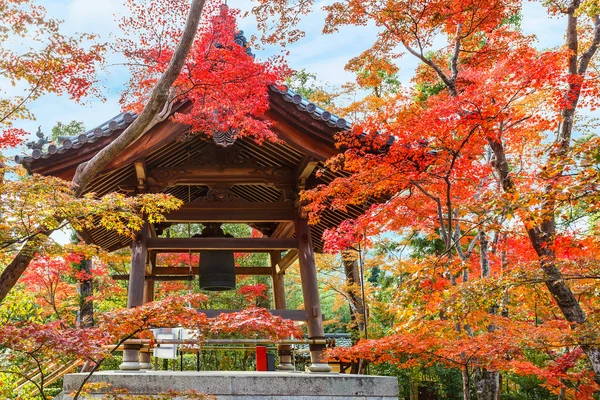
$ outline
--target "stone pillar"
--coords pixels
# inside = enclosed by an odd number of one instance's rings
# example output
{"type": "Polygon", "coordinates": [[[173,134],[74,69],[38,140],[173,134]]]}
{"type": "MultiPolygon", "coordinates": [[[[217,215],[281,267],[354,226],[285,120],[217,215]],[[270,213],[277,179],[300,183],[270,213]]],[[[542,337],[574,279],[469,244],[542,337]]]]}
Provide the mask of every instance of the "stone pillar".
{"type": "MultiPolygon", "coordinates": [[[[283,274],[277,274],[277,265],[281,259],[281,251],[272,251],[270,255],[272,269],[272,273],[274,305],[275,309],[280,310],[286,310],[286,302],[284,282],[284,278],[283,274]]],[[[277,370],[288,371],[293,371],[295,369],[292,363],[292,352],[291,345],[279,345],[278,350],[279,360],[280,364],[276,368],[277,370]]]]}
{"type": "MultiPolygon", "coordinates": [[[[307,315],[308,335],[309,339],[324,339],[324,333],[322,313],[321,309],[313,247],[310,231],[307,219],[299,216],[295,220],[295,230],[298,243],[298,253],[304,303],[307,315]]],[[[330,372],[331,368],[324,357],[325,345],[318,345],[310,344],[311,361],[312,365],[308,368],[312,372],[330,372]]]]}
{"type": "MultiPolygon", "coordinates": [[[[148,226],[146,223],[141,230],[137,232],[131,247],[131,262],[129,282],[127,307],[131,308],[139,306],[143,304],[144,296],[144,292],[145,270],[147,258],[147,250],[146,241],[148,233],[148,226]]],[[[124,345],[123,356],[123,362],[119,367],[123,370],[140,370],[139,357],[140,345],[124,345]]]]}

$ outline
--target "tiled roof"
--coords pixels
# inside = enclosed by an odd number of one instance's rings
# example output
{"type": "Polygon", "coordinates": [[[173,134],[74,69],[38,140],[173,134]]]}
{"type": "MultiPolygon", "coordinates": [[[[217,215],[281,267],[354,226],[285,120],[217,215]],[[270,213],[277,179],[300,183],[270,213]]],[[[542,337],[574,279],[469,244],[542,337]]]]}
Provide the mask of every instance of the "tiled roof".
{"type": "Polygon", "coordinates": [[[274,91],[281,94],[286,101],[296,104],[297,108],[300,110],[308,113],[315,119],[324,121],[328,126],[340,129],[342,130],[351,128],[350,123],[343,118],[337,116],[307,100],[297,93],[285,86],[281,86],[271,85],[270,88],[274,91]]]}
{"type": "Polygon", "coordinates": [[[111,136],[114,132],[123,130],[131,124],[138,115],[128,112],[121,113],[93,129],[75,136],[64,138],[61,142],[60,146],[53,144],[48,145],[46,151],[38,149],[34,149],[30,155],[16,155],[14,160],[18,163],[30,162],[42,158],[46,159],[56,154],[62,154],[73,149],[77,149],[88,143],[93,143],[103,136],[111,136]]]}
{"type": "MultiPolygon", "coordinates": [[[[59,147],[55,144],[51,144],[47,146],[46,150],[34,149],[31,154],[15,156],[15,162],[23,164],[42,158],[46,159],[56,154],[63,154],[68,151],[72,151],[81,147],[87,143],[93,143],[100,138],[104,136],[111,136],[114,132],[123,130],[129,126],[135,119],[137,115],[133,113],[126,112],[121,113],[93,129],[75,136],[70,137],[63,139],[59,147]]],[[[297,93],[285,86],[270,85],[270,89],[274,92],[279,93],[285,101],[295,104],[298,109],[309,114],[313,119],[321,121],[329,127],[343,130],[351,128],[350,123],[343,118],[339,117],[307,100],[297,93]]]]}

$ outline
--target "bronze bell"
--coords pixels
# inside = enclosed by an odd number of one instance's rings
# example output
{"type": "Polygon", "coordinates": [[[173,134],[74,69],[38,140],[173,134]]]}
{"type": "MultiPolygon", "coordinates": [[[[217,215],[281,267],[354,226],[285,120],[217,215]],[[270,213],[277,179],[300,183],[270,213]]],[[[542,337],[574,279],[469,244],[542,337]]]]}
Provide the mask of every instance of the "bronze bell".
{"type": "MultiPolygon", "coordinates": [[[[219,291],[234,290],[236,287],[236,281],[235,264],[233,251],[229,250],[206,250],[200,252],[199,277],[200,289],[211,291],[219,291]]],[[[203,231],[200,237],[231,237],[231,235],[225,235],[221,228],[220,224],[209,224],[203,231]]]]}

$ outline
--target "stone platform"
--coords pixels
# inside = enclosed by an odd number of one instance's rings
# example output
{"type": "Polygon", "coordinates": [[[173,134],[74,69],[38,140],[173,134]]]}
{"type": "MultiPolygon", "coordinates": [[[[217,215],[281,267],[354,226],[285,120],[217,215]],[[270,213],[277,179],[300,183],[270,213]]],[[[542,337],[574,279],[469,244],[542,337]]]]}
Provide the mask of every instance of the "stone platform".
{"type": "MultiPolygon", "coordinates": [[[[398,385],[396,377],[388,377],[327,373],[273,372],[200,372],[149,371],[143,372],[103,371],[93,375],[90,382],[107,382],[114,388],[125,388],[132,394],[152,395],[170,391],[185,391],[192,390],[216,396],[218,400],[365,400],[398,400],[398,385]]],[[[67,400],[71,398],[68,394],[76,390],[86,374],[77,373],[65,375],[62,400],[67,400]]],[[[94,397],[101,397],[101,392],[97,392],[94,397]]]]}

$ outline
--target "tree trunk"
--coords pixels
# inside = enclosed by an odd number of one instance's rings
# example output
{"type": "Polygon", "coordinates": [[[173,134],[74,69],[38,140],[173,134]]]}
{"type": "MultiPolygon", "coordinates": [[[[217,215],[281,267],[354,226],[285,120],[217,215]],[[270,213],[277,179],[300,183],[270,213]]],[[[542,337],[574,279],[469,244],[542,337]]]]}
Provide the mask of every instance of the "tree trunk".
{"type": "Polygon", "coordinates": [[[32,260],[39,247],[48,237],[53,232],[50,230],[41,231],[35,238],[27,240],[27,241],[19,252],[7,266],[0,276],[0,302],[2,301],[17,282],[32,260]]]}
{"type": "MultiPolygon", "coordinates": [[[[556,169],[568,155],[577,108],[581,92],[581,86],[575,78],[585,79],[588,67],[600,47],[600,15],[591,16],[593,29],[591,40],[585,51],[581,51],[578,36],[578,18],[577,14],[581,0],[570,0],[563,12],[567,16],[566,46],[570,51],[567,71],[571,78],[568,86],[564,93],[564,99],[569,100],[560,113],[561,122],[556,135],[555,146],[549,155],[550,170],[555,170],[554,178],[559,179],[564,171],[556,169]]],[[[537,253],[547,288],[568,321],[577,324],[587,324],[587,318],[577,299],[563,278],[559,268],[556,263],[556,255],[553,250],[555,235],[555,203],[550,192],[554,184],[551,180],[548,184],[550,191],[545,194],[550,198],[542,207],[545,214],[540,224],[532,215],[530,220],[526,220],[526,230],[531,242],[537,253]]],[[[511,175],[503,144],[497,137],[490,137],[487,141],[495,156],[492,165],[498,173],[501,186],[504,192],[513,194],[517,191],[511,175]]],[[[457,95],[455,81],[458,71],[454,69],[452,77],[448,77],[433,61],[427,60],[405,44],[406,49],[434,70],[447,87],[453,97],[457,95]]],[[[592,366],[596,383],[600,384],[600,347],[583,344],[582,348],[586,354],[592,366]]],[[[458,57],[461,43],[457,41],[457,45],[454,57],[458,57]]]]}
{"type": "MultiPolygon", "coordinates": [[[[357,295],[356,289],[361,284],[360,272],[356,251],[344,251],[342,254],[346,283],[347,289],[347,297],[349,302],[351,322],[349,326],[352,344],[356,344],[361,337],[364,337],[365,327],[365,307],[364,302],[361,296],[357,295]]],[[[355,374],[362,374],[366,373],[367,360],[362,359],[352,363],[350,373],[355,374]]]]}
{"type": "MultiPolygon", "coordinates": [[[[80,282],[79,286],[80,306],[78,313],[78,322],[80,327],[83,328],[94,326],[93,304],[92,300],[88,300],[89,297],[93,295],[93,280],[91,279],[86,279],[80,282]]],[[[92,259],[83,259],[78,267],[79,270],[87,274],[91,273],[92,259]]]]}
{"type": "MultiPolygon", "coordinates": [[[[564,279],[559,267],[556,262],[556,255],[553,249],[556,231],[555,214],[556,203],[551,191],[554,184],[551,179],[548,184],[547,200],[542,207],[544,214],[541,222],[534,220],[527,221],[531,227],[526,226],[526,230],[531,243],[537,253],[541,269],[544,274],[546,286],[565,317],[570,322],[577,324],[587,324],[587,318],[577,299],[564,279]]],[[[573,0],[564,11],[567,16],[566,41],[566,46],[570,51],[568,66],[568,73],[573,77],[585,78],[590,61],[597,51],[600,44],[600,15],[592,18],[594,26],[591,43],[584,52],[579,53],[578,26],[577,10],[580,4],[580,0],[573,0]]],[[[575,116],[581,92],[581,85],[572,80],[564,94],[565,99],[569,99],[569,103],[561,112],[561,122],[559,126],[555,142],[555,147],[549,155],[549,165],[561,165],[561,161],[568,156],[575,116]]],[[[495,156],[495,160],[492,164],[499,174],[501,187],[506,193],[516,193],[516,188],[512,179],[503,144],[500,140],[490,138],[488,142],[495,156]]],[[[596,383],[600,384],[600,350],[597,346],[582,344],[582,348],[588,357],[593,370],[596,383]]],[[[558,179],[562,176],[563,170],[557,170],[554,175],[554,179],[558,179]]]]}
{"type": "MultiPolygon", "coordinates": [[[[530,227],[526,227],[526,231],[539,260],[541,269],[544,275],[545,285],[566,319],[571,323],[580,324],[587,324],[587,317],[574,294],[564,279],[560,270],[556,263],[556,255],[554,251],[555,227],[555,217],[553,209],[546,209],[550,205],[545,203],[546,213],[545,217],[539,224],[535,221],[524,221],[530,223],[530,227]]],[[[515,185],[510,175],[510,171],[503,144],[495,140],[488,140],[496,158],[493,165],[499,174],[502,187],[506,193],[516,193],[515,185]]],[[[595,382],[600,384],[600,350],[597,346],[585,345],[581,346],[588,358],[593,369],[595,382]]]]}
{"type": "Polygon", "coordinates": [[[470,389],[470,378],[468,370],[468,367],[465,366],[461,371],[462,375],[462,379],[463,399],[466,400],[471,400],[470,389]]]}
{"type": "MultiPolygon", "coordinates": [[[[477,400],[496,400],[500,398],[500,373],[497,371],[490,371],[484,368],[476,367],[474,370],[473,380],[476,391],[477,400]]],[[[485,232],[483,230],[479,232],[480,258],[481,278],[486,278],[490,276],[489,251],[489,241],[485,232]]],[[[497,307],[492,307],[489,311],[492,315],[497,313],[497,307]]],[[[493,325],[488,326],[488,331],[492,331],[497,328],[493,325]]]]}
{"type": "MultiPolygon", "coordinates": [[[[149,100],[137,118],[113,141],[99,152],[89,161],[79,165],[72,181],[75,196],[80,197],[88,185],[111,161],[137,140],[154,125],[168,117],[170,109],[169,91],[182,69],[197,32],[205,0],[193,0],[190,9],[182,36],[167,68],[151,92],[149,100]]],[[[29,264],[39,248],[39,242],[45,240],[51,234],[53,230],[45,230],[35,239],[28,240],[10,264],[5,269],[0,277],[0,303],[16,283],[29,264]]]]}

